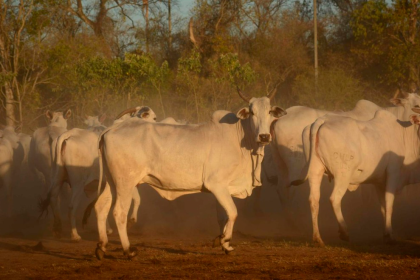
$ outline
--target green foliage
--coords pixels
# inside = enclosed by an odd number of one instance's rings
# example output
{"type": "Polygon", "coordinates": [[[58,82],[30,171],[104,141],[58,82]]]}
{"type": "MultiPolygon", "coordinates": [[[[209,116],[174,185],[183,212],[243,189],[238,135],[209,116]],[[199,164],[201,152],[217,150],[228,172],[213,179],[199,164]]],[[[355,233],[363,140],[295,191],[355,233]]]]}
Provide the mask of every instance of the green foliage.
{"type": "Polygon", "coordinates": [[[199,52],[195,49],[193,49],[190,55],[184,58],[180,58],[178,62],[178,72],[181,76],[184,75],[199,75],[202,69],[201,60],[201,56],[199,52]]]}
{"type": "Polygon", "coordinates": [[[351,25],[356,41],[353,52],[360,57],[360,61],[367,67],[381,69],[376,78],[379,76],[383,82],[390,83],[395,83],[399,81],[413,81],[418,83],[419,79],[419,72],[417,66],[420,62],[420,48],[416,42],[419,40],[418,35],[420,30],[418,25],[413,21],[418,21],[420,18],[418,10],[420,7],[412,1],[404,1],[398,0],[394,1],[389,4],[383,0],[369,0],[353,13],[351,25]]]}
{"type": "Polygon", "coordinates": [[[256,81],[257,76],[248,62],[241,66],[237,53],[227,53],[225,54],[221,54],[218,59],[214,61],[213,66],[213,74],[217,82],[223,82],[228,81],[232,86],[239,82],[249,84],[256,81]]]}
{"type": "Polygon", "coordinates": [[[298,99],[298,104],[326,110],[349,110],[353,108],[357,101],[363,98],[363,88],[359,81],[354,77],[349,72],[339,68],[333,68],[331,69],[320,69],[318,80],[318,86],[316,91],[315,88],[315,80],[313,72],[298,76],[293,86],[293,91],[298,99]]]}
{"type": "MultiPolygon", "coordinates": [[[[316,108],[339,110],[352,108],[356,100],[364,95],[379,101],[388,100],[398,82],[420,81],[419,6],[415,1],[392,0],[373,0],[337,3],[333,9],[320,2],[318,27],[320,76],[316,92],[313,74],[313,31],[312,8],[309,2],[286,5],[281,1],[223,0],[197,0],[191,10],[194,21],[193,29],[196,42],[192,44],[187,33],[188,19],[172,14],[170,38],[167,5],[160,1],[150,2],[149,30],[143,23],[130,22],[135,9],[123,1],[124,9],[110,9],[101,22],[95,22],[99,4],[96,0],[82,8],[94,23],[100,25],[96,31],[89,22],[70,12],[67,0],[36,0],[19,39],[20,46],[16,49],[11,36],[6,42],[9,53],[19,49],[19,61],[1,62],[5,65],[16,65],[18,70],[12,75],[5,73],[0,74],[0,86],[8,80],[13,80],[14,94],[21,93],[23,119],[31,120],[42,114],[45,108],[56,109],[71,106],[75,115],[99,113],[117,114],[121,109],[146,103],[156,111],[159,117],[166,115],[198,122],[206,119],[216,109],[235,110],[243,100],[237,97],[235,86],[239,85],[249,95],[257,96],[267,93],[276,81],[283,82],[276,100],[283,106],[303,104],[316,108]],[[146,35],[150,50],[147,54],[140,51],[146,35]]],[[[2,23],[7,36],[17,26],[16,16],[11,16],[20,5],[14,5],[9,8],[7,20],[2,23]]]]}

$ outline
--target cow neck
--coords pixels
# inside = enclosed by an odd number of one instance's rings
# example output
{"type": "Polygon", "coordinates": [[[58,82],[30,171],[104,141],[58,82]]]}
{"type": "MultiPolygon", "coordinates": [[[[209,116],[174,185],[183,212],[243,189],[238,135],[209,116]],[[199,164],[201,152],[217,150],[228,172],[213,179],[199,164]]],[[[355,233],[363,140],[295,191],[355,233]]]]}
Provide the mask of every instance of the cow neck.
{"type": "Polygon", "coordinates": [[[104,131],[108,128],[107,127],[103,125],[100,125],[96,126],[90,126],[86,129],[89,131],[91,131],[99,135],[104,131]]]}
{"type": "Polygon", "coordinates": [[[255,141],[255,136],[252,131],[250,123],[250,118],[247,118],[236,123],[236,129],[238,134],[238,138],[242,154],[245,157],[250,156],[252,163],[252,185],[255,187],[262,185],[261,180],[261,168],[262,162],[264,155],[264,147],[255,141]]]}
{"type": "Polygon", "coordinates": [[[402,121],[407,121],[409,120],[409,116],[412,114],[411,110],[411,106],[407,106],[407,108],[404,106],[397,106],[393,107],[389,107],[383,108],[387,111],[391,113],[398,119],[402,121]]]}
{"type": "Polygon", "coordinates": [[[15,133],[14,128],[10,127],[6,127],[3,131],[2,137],[0,137],[8,141],[10,141],[9,142],[14,150],[15,150],[18,148],[19,144],[18,145],[19,140],[18,135],[15,133]]]}
{"type": "MultiPolygon", "coordinates": [[[[419,130],[420,126],[411,124],[411,125],[404,127],[400,127],[403,131],[403,137],[405,157],[404,158],[404,165],[406,170],[409,174],[409,183],[416,183],[420,182],[420,171],[419,173],[420,165],[420,139],[419,130]]],[[[408,125],[408,122],[400,122],[404,125],[408,125]]]]}

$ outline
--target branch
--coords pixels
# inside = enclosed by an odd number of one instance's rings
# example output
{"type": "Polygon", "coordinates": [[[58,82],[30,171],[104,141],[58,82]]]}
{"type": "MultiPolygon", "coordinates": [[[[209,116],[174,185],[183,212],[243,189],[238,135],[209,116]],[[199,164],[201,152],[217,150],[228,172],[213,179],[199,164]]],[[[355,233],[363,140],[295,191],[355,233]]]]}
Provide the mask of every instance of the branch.
{"type": "MultiPolygon", "coordinates": [[[[117,4],[118,5],[114,7],[119,7],[121,11],[121,13],[131,21],[132,25],[132,27],[135,27],[135,24],[133,19],[129,16],[128,16],[124,10],[123,5],[125,4],[121,5],[118,0],[115,0],[115,1],[117,4]]],[[[109,8],[108,10],[110,10],[109,8]]]]}
{"type": "Polygon", "coordinates": [[[74,11],[71,7],[70,0],[68,0],[68,4],[70,4],[68,7],[69,11],[73,13],[79,17],[81,19],[93,29],[94,29],[94,25],[95,25],[93,21],[89,19],[83,11],[83,9],[82,0],[77,0],[77,11],[74,11]]]}

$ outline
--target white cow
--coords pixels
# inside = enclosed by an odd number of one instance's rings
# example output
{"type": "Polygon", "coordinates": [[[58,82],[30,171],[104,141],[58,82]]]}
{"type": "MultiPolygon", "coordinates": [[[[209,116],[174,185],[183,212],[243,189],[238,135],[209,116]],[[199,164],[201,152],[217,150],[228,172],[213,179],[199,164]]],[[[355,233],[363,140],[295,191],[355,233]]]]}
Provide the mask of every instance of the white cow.
{"type": "Polygon", "coordinates": [[[86,115],[85,118],[84,122],[87,126],[87,129],[90,130],[97,131],[100,133],[106,128],[103,124],[106,118],[106,113],[104,113],[100,116],[92,116],[86,115]]]}
{"type": "Polygon", "coordinates": [[[32,170],[36,170],[42,174],[45,180],[44,191],[46,193],[51,183],[51,173],[52,161],[55,153],[54,149],[57,138],[64,132],[67,131],[67,120],[71,115],[71,110],[69,109],[64,112],[57,112],[47,111],[45,116],[50,120],[50,124],[46,127],[39,128],[35,131],[31,140],[28,161],[29,166],[32,170]]]}
{"type": "Polygon", "coordinates": [[[7,200],[7,216],[10,217],[12,216],[12,208],[13,204],[12,197],[12,187],[13,173],[17,171],[20,163],[18,150],[19,146],[19,140],[18,136],[15,132],[13,127],[6,127],[2,130],[0,130],[0,188],[4,188],[6,192],[7,200]]]}
{"type": "Polygon", "coordinates": [[[303,150],[302,133],[305,128],[313,123],[318,118],[331,113],[338,115],[347,116],[359,120],[368,120],[372,118],[377,110],[384,109],[389,111],[401,120],[409,120],[411,108],[420,104],[420,97],[416,94],[407,94],[399,90],[394,97],[390,101],[397,107],[382,108],[371,102],[366,100],[362,100],[358,101],[354,109],[347,112],[332,112],[314,109],[302,106],[296,106],[286,109],[287,115],[276,122],[274,126],[274,138],[271,144],[273,151],[273,158],[276,163],[278,176],[277,192],[286,212],[286,218],[291,220],[290,209],[290,200],[287,198],[293,198],[293,189],[289,188],[292,182],[300,182],[302,170],[306,162],[303,150]]]}
{"type": "Polygon", "coordinates": [[[116,190],[116,200],[114,208],[114,215],[124,252],[129,257],[135,256],[135,252],[131,252],[126,228],[127,224],[127,214],[133,188],[142,183],[148,183],[163,197],[171,200],[183,195],[201,192],[212,192],[229,217],[228,218],[223,234],[217,237],[214,244],[220,244],[225,252],[230,252],[234,249],[229,245],[237,212],[232,196],[243,198],[247,197],[255,186],[261,186],[261,163],[264,151],[263,146],[271,141],[270,126],[273,121],[285,114],[284,110],[276,106],[270,107],[270,98],[246,98],[239,92],[250,105],[240,110],[236,115],[225,111],[216,111],[210,122],[198,125],[172,125],[156,123],[149,123],[133,118],[119,125],[106,130],[101,134],[99,142],[100,156],[99,161],[109,183],[105,188],[95,205],[100,241],[96,250],[97,257],[101,259],[105,252],[108,239],[106,233],[106,220],[112,201],[111,189],[116,190]]]}
{"type": "Polygon", "coordinates": [[[379,110],[371,121],[358,121],[351,118],[333,115],[327,115],[318,119],[311,125],[309,141],[304,141],[305,152],[309,148],[309,155],[308,162],[304,169],[305,179],[308,179],[310,188],[310,203],[313,226],[313,240],[321,245],[324,244],[321,238],[318,227],[318,215],[319,209],[320,187],[324,171],[328,174],[330,178],[334,178],[334,188],[330,198],[334,212],[339,223],[340,239],[348,240],[347,226],[344,220],[341,210],[341,200],[347,190],[356,190],[360,184],[369,183],[377,185],[378,192],[385,223],[385,242],[393,242],[391,221],[395,192],[408,184],[420,183],[420,173],[418,172],[420,164],[420,151],[419,126],[410,123],[418,123],[417,115],[410,115],[411,122],[398,120],[395,115],[385,110],[379,110]]]}
{"type": "MultiPolygon", "coordinates": [[[[95,117],[87,117],[85,123],[89,126],[88,129],[81,129],[75,128],[65,132],[59,137],[56,146],[56,158],[53,166],[52,185],[46,200],[42,204],[41,210],[46,211],[51,200],[54,217],[54,235],[58,237],[61,236],[61,220],[58,205],[58,197],[59,191],[64,182],[70,183],[72,194],[69,209],[69,214],[71,225],[71,240],[76,241],[82,240],[76,229],[76,211],[84,193],[88,187],[98,184],[99,172],[97,145],[99,135],[106,128],[101,124],[105,119],[103,114],[101,118],[95,117]]],[[[132,115],[148,121],[154,121],[156,116],[152,109],[146,106],[142,106],[125,110],[121,116],[132,115]]],[[[140,204],[140,197],[137,189],[133,190],[134,210],[131,219],[133,222],[137,222],[137,211],[140,204]]],[[[116,119],[117,124],[119,119],[116,119]]]]}

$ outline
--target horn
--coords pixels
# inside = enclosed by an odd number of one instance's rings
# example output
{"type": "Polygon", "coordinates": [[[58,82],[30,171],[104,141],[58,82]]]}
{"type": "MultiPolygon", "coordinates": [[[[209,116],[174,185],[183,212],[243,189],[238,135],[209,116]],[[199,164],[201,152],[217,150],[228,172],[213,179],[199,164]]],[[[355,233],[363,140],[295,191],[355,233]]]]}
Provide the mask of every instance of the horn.
{"type": "Polygon", "coordinates": [[[271,100],[273,99],[276,93],[277,89],[278,85],[279,87],[280,82],[277,82],[274,86],[274,87],[270,93],[266,95],[268,96],[267,97],[271,100]]]}
{"type": "Polygon", "coordinates": [[[119,114],[115,119],[116,120],[129,113],[131,114],[139,110],[139,107],[133,107],[128,109],[127,109],[123,111],[120,113],[119,114]]]}
{"type": "Polygon", "coordinates": [[[237,91],[240,97],[245,101],[249,103],[249,102],[251,98],[247,97],[246,96],[242,94],[241,89],[240,91],[238,84],[237,87],[237,91]]]}
{"type": "Polygon", "coordinates": [[[190,18],[189,25],[189,36],[190,40],[194,45],[197,49],[198,48],[198,44],[195,38],[193,30],[193,18],[190,18]]]}
{"type": "Polygon", "coordinates": [[[415,107],[411,109],[413,110],[412,111],[418,114],[420,114],[420,108],[416,107],[415,107]]]}
{"type": "Polygon", "coordinates": [[[401,90],[399,89],[397,89],[393,97],[394,99],[399,97],[397,96],[399,95],[401,90]]]}

